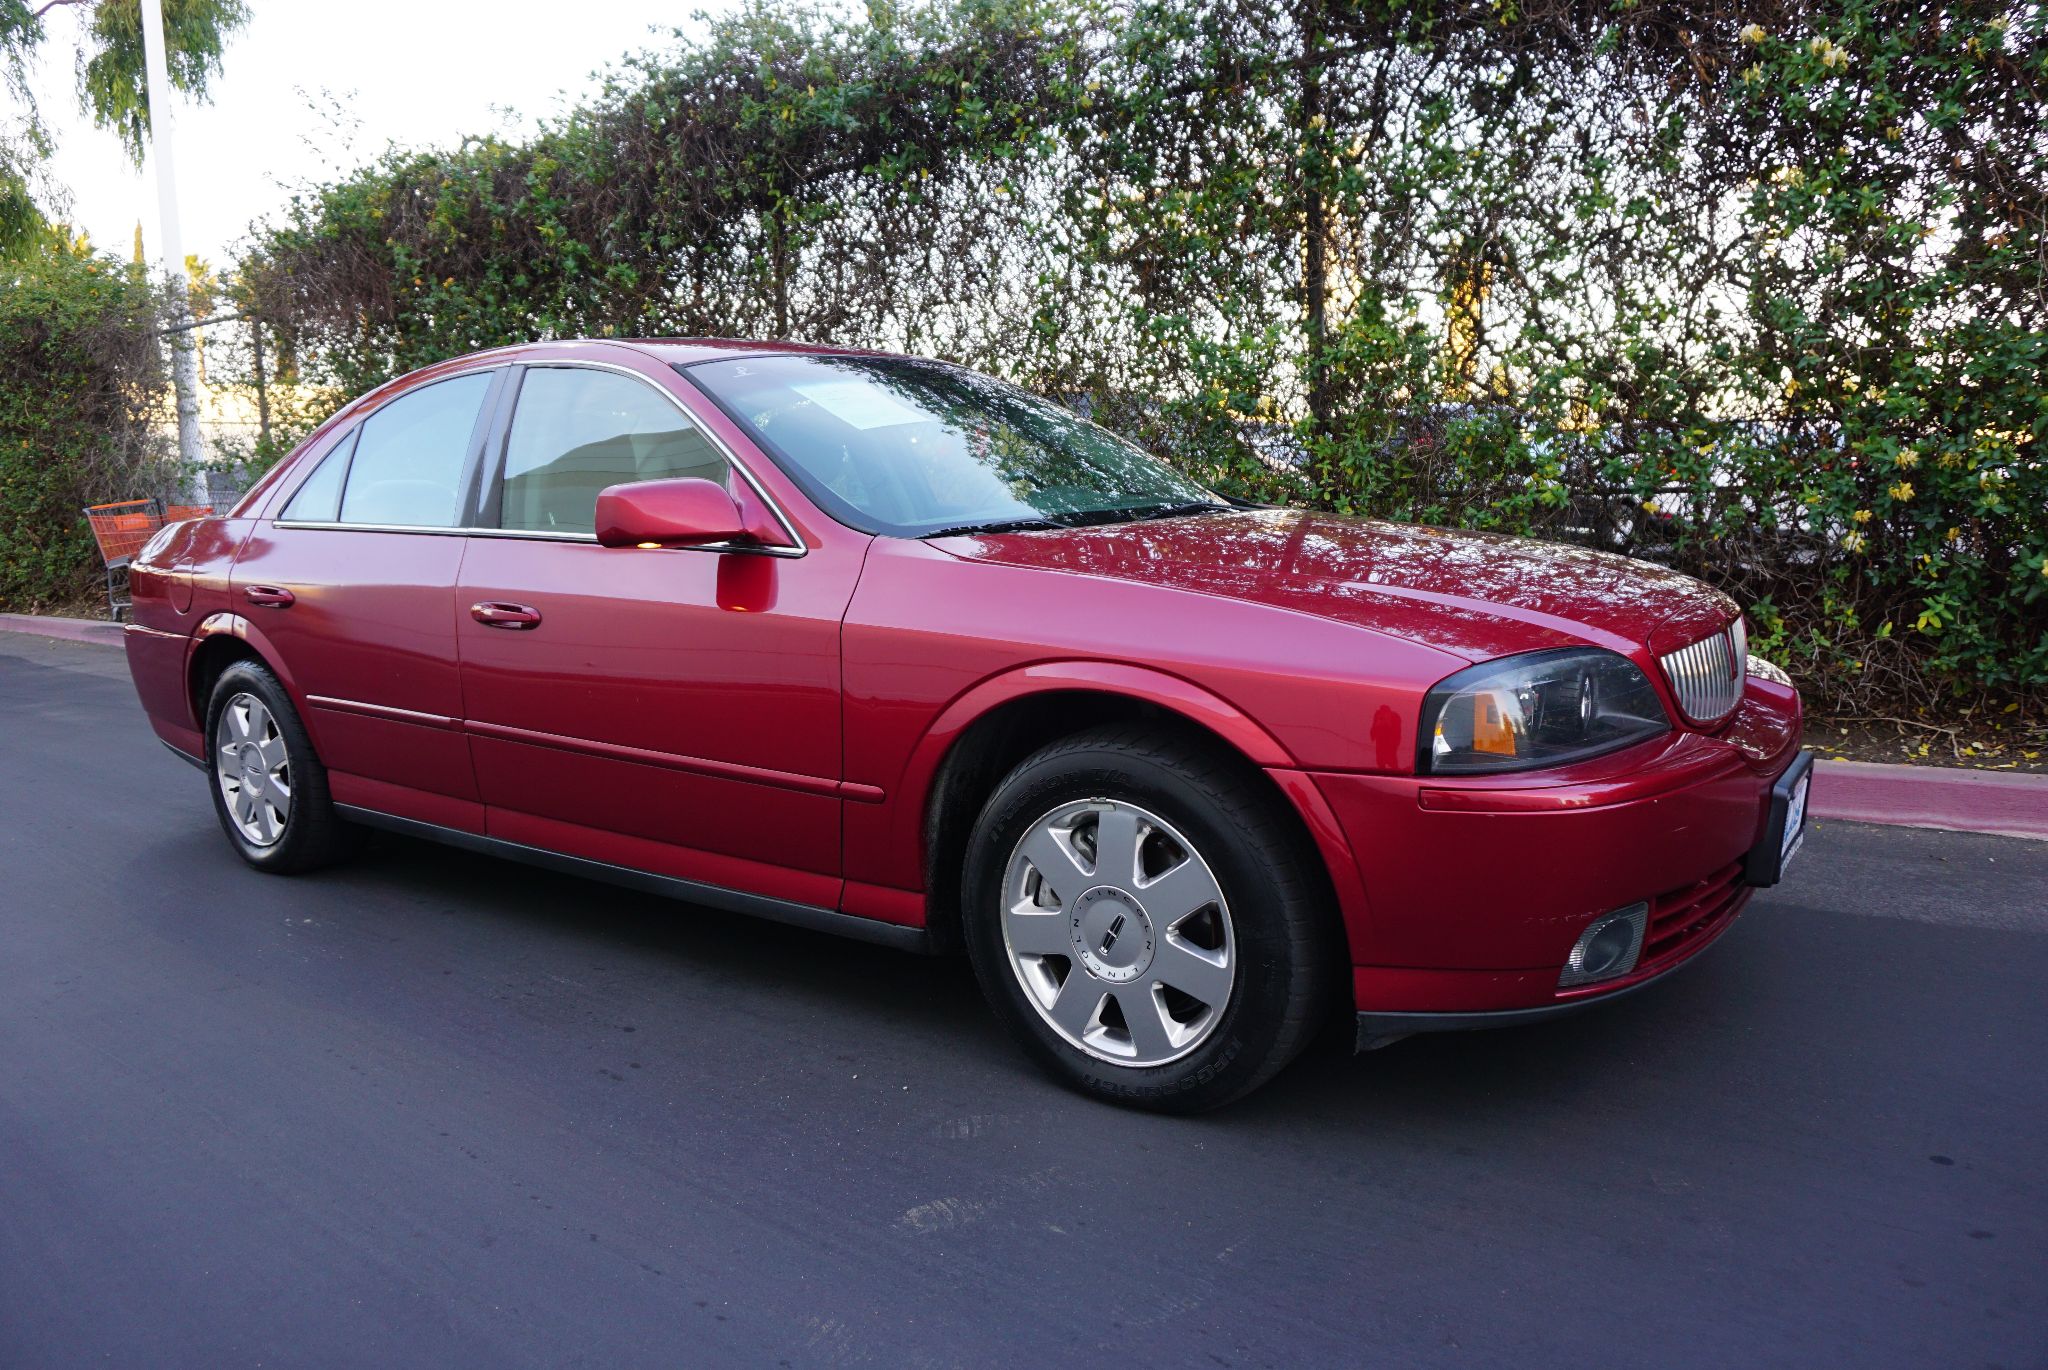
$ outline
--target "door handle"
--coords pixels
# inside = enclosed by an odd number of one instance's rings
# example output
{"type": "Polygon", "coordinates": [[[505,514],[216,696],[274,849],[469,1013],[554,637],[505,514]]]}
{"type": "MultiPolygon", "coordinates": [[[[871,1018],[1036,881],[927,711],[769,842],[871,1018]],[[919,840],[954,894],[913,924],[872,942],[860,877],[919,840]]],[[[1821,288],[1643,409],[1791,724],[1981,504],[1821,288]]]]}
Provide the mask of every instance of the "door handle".
{"type": "Polygon", "coordinates": [[[541,616],[538,610],[526,606],[500,602],[481,602],[472,606],[470,612],[475,620],[487,626],[510,629],[528,629],[540,624],[541,616]]]}
{"type": "Polygon", "coordinates": [[[288,589],[280,587],[260,585],[245,586],[245,598],[253,604],[266,607],[287,608],[295,603],[295,595],[288,589]]]}

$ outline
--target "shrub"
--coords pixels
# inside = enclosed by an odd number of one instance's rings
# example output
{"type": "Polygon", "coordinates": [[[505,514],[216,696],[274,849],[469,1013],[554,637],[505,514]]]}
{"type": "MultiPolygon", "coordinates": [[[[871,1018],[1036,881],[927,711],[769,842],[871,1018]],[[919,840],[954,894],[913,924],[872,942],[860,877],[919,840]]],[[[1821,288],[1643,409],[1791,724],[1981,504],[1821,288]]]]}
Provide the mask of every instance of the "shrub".
{"type": "Polygon", "coordinates": [[[0,489],[0,608],[26,612],[74,603],[94,591],[101,562],[80,510],[91,503],[152,495],[168,484],[173,464],[169,441],[161,432],[169,407],[157,339],[158,303],[137,272],[111,258],[52,246],[0,266],[0,489]]]}
{"type": "Polygon", "coordinates": [[[402,153],[296,200],[241,266],[248,298],[311,377],[350,390],[472,347],[564,334],[765,334],[935,353],[1004,374],[1078,406],[1227,489],[1330,508],[1571,539],[1671,563],[1727,589],[1753,611],[1759,650],[1782,658],[1825,709],[1926,707],[1956,693],[2041,701],[2048,678],[2048,10],[1979,1],[1763,0],[1737,8],[1668,0],[1269,4],[1256,0],[950,0],[851,7],[755,0],[667,55],[640,59],[596,101],[524,142],[402,153]]]}

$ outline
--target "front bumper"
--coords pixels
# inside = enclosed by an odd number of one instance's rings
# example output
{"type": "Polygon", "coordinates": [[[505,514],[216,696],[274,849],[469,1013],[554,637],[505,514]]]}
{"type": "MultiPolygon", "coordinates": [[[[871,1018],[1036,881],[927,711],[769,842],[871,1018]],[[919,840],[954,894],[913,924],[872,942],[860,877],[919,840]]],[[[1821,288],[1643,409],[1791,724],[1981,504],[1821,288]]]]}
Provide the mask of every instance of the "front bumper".
{"type": "Polygon", "coordinates": [[[1522,1026],[1544,1022],[1618,999],[1659,982],[1691,964],[1710,941],[1647,977],[1631,977],[1618,988],[1595,987],[1604,992],[1584,994],[1575,999],[1526,1008],[1468,1012],[1357,1012],[1355,1050],[1363,1053],[1418,1034],[1522,1026]]]}
{"type": "Polygon", "coordinates": [[[1553,1015],[1641,987],[1674,970],[1720,938],[1746,904],[1761,866],[1752,856],[1782,808],[1773,788],[1798,765],[1799,702],[1791,688],[1753,678],[1736,718],[1716,736],[1685,731],[1558,773],[1466,779],[1321,773],[1313,776],[1355,860],[1363,897],[1347,916],[1362,1041],[1440,1027],[1484,1026],[1553,1015]],[[1573,943],[1593,918],[1642,900],[1651,907],[1641,959],[1626,977],[1560,990],[1558,980],[1573,943]]]}

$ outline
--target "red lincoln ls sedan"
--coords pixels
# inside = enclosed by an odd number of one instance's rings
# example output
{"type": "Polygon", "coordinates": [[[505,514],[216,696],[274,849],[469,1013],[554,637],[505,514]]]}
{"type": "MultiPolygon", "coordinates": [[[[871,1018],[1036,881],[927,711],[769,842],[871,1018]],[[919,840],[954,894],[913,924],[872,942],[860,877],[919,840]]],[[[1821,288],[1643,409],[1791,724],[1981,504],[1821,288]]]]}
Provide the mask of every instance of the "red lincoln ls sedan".
{"type": "Polygon", "coordinates": [[[1193,1111],[1242,1095],[1283,1067],[1348,1000],[1361,1047],[1417,1032],[1539,1019],[1648,984],[1712,944],[1800,842],[1810,766],[1800,752],[1801,701],[1783,672],[1747,655],[1737,607],[1693,579],[1621,558],[1528,541],[1233,504],[1067,410],[983,375],[923,359],[777,343],[553,342],[477,354],[397,379],[339,411],[227,515],[167,527],[136,562],[127,651],[142,702],[161,740],[204,772],[227,840],[259,870],[303,872],[345,853],[361,827],[384,828],[899,947],[965,950],[994,1009],[1031,1056],[1080,1089],[1139,1105],[1193,1111]]]}

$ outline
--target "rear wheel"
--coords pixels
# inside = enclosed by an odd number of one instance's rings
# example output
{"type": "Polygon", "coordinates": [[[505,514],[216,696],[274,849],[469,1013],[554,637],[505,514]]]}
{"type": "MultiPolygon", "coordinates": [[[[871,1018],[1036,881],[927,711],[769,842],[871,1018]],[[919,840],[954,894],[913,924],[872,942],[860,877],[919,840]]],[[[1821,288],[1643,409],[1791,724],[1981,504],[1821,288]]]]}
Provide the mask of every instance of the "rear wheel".
{"type": "Polygon", "coordinates": [[[1019,765],[993,793],[980,818],[965,872],[965,940],[984,992],[1027,1051],[1064,1080],[1094,1095],[1154,1108],[1191,1112],[1223,1104],[1257,1086],[1294,1057],[1320,1023],[1334,954],[1327,900],[1310,853],[1254,770],[1221,748],[1120,726],[1088,732],[1048,746],[1019,765]]]}
{"type": "Polygon", "coordinates": [[[215,683],[208,707],[208,768],[217,815],[231,844],[249,865],[276,873],[296,873],[330,863],[352,848],[354,834],[334,811],[325,773],[288,695],[269,670],[253,661],[230,664],[215,683]]]}

